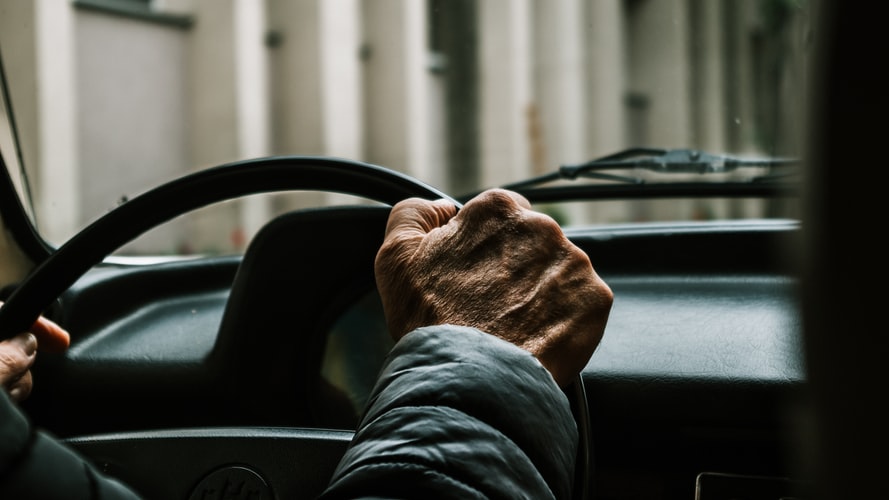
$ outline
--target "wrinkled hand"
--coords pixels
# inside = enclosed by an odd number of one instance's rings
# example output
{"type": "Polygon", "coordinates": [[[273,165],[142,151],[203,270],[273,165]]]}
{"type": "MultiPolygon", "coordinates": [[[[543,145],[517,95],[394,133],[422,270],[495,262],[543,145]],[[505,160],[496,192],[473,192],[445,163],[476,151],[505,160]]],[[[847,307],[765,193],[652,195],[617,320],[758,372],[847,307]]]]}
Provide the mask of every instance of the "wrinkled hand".
{"type": "Polygon", "coordinates": [[[30,370],[35,361],[38,348],[48,352],[60,352],[66,350],[70,342],[70,335],[57,324],[46,318],[40,317],[32,326],[30,331],[22,333],[8,340],[0,341],[0,384],[8,393],[13,400],[22,401],[29,396],[33,387],[33,382],[30,370]]]}
{"type": "Polygon", "coordinates": [[[0,384],[14,401],[22,401],[30,395],[33,385],[30,369],[36,357],[38,343],[36,338],[31,332],[25,332],[10,339],[0,342],[0,384]]]}
{"type": "Polygon", "coordinates": [[[443,200],[433,202],[415,198],[402,201],[393,207],[388,221],[384,242],[375,260],[376,279],[390,332],[396,341],[415,328],[439,324],[471,326],[508,341],[534,354],[562,387],[568,385],[587,363],[603,335],[613,298],[610,288],[595,272],[586,254],[568,240],[552,217],[531,210],[529,202],[517,193],[493,188],[470,200],[458,213],[454,205],[443,200]]]}

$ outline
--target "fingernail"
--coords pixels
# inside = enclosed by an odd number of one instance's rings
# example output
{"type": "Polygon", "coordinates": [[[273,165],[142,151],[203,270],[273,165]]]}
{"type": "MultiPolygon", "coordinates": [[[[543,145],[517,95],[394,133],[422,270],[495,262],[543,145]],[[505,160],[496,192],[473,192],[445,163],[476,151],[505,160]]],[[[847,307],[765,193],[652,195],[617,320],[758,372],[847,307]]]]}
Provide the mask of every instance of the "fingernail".
{"type": "Polygon", "coordinates": [[[32,356],[37,352],[38,346],[37,338],[33,333],[27,332],[23,339],[23,348],[25,352],[28,356],[32,356]]]}

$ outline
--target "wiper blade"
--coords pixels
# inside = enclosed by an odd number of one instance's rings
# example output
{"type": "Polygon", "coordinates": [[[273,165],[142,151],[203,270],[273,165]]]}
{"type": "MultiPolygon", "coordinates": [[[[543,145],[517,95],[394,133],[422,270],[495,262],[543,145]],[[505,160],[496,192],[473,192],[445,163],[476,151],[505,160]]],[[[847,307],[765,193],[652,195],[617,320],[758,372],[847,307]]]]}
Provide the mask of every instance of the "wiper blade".
{"type": "MultiPolygon", "coordinates": [[[[659,173],[670,174],[690,173],[699,174],[722,174],[746,167],[761,167],[766,168],[787,166],[796,164],[798,160],[791,158],[747,158],[725,155],[716,155],[692,149],[631,148],[620,152],[579,164],[562,165],[554,172],[519,182],[503,185],[505,189],[515,190],[560,180],[574,180],[580,177],[591,178],[634,184],[643,184],[648,181],[640,177],[636,177],[606,173],[602,171],[613,170],[643,169],[659,173]]],[[[773,178],[773,173],[750,180],[753,182],[760,182],[773,178]]]]}

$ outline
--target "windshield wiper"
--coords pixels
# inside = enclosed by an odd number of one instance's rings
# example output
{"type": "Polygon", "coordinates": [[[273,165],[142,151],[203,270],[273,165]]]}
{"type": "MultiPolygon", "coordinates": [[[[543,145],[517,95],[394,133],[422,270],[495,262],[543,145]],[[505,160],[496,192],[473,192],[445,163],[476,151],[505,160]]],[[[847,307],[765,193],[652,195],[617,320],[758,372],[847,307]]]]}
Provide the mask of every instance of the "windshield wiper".
{"type": "MultiPolygon", "coordinates": [[[[744,167],[761,167],[766,168],[790,166],[796,164],[798,160],[791,158],[747,158],[725,155],[716,155],[696,150],[685,149],[631,148],[620,152],[579,164],[562,165],[554,172],[530,179],[501,186],[506,189],[519,190],[559,180],[574,180],[580,177],[614,181],[621,183],[636,184],[646,184],[648,180],[638,177],[606,173],[603,171],[616,170],[643,169],[658,173],[669,174],[724,174],[744,167]]],[[[786,173],[769,173],[751,179],[747,182],[764,182],[786,176],[786,173]]]]}

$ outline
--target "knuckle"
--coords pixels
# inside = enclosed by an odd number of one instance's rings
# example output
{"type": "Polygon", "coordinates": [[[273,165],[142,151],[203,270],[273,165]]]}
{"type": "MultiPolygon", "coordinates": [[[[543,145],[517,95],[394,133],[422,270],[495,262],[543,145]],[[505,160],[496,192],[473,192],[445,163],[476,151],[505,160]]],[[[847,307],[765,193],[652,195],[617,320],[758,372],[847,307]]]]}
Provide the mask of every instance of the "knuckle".
{"type": "Polygon", "coordinates": [[[497,188],[487,190],[478,195],[467,203],[464,207],[462,212],[466,216],[479,214],[479,216],[490,217],[503,218],[518,211],[520,208],[514,198],[505,190],[497,188]]]}

